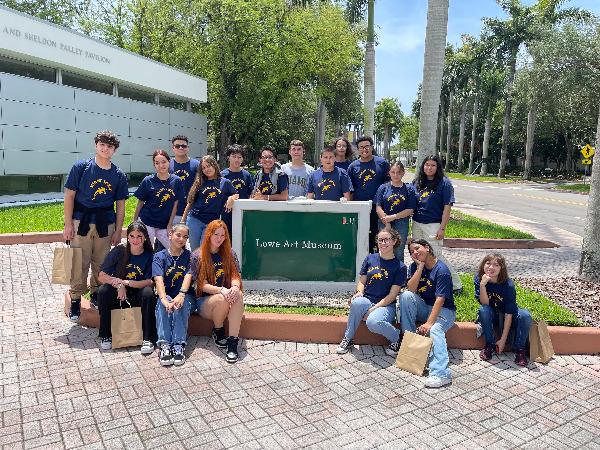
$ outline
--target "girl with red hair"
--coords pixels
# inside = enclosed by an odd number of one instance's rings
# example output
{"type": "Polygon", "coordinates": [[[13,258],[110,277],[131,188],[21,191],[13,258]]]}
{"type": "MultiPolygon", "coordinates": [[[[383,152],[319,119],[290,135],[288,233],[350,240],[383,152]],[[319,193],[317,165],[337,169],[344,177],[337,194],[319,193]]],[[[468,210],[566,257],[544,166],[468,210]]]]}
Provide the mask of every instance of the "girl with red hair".
{"type": "Polygon", "coordinates": [[[243,298],[243,290],[238,259],[236,254],[231,248],[230,240],[226,224],[220,220],[213,220],[207,226],[201,246],[192,254],[190,271],[192,275],[192,279],[197,282],[196,296],[186,295],[186,303],[192,314],[196,309],[203,318],[214,321],[213,332],[212,336],[216,346],[220,348],[227,348],[226,359],[228,363],[235,363],[238,359],[238,338],[244,309],[243,298]],[[224,319],[228,317],[229,327],[229,337],[225,338],[224,319]]]}

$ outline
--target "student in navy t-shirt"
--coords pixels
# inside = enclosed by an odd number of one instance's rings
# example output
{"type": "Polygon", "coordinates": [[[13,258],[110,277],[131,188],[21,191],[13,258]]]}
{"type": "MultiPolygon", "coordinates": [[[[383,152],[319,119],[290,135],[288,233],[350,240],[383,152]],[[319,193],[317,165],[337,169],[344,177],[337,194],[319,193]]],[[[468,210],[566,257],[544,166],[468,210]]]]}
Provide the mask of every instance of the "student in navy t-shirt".
{"type": "Polygon", "coordinates": [[[169,173],[170,156],[165,150],[159,149],[154,152],[152,156],[154,165],[157,170],[157,174],[145,177],[140,184],[134,195],[138,200],[133,217],[134,221],[140,220],[146,225],[152,246],[156,237],[166,249],[170,246],[170,240],[168,234],[173,222],[179,203],[185,201],[183,182],[179,177],[169,173]]]}
{"type": "Polygon", "coordinates": [[[141,307],[142,313],[143,344],[141,350],[142,354],[148,354],[153,352],[156,339],[156,324],[154,311],[156,303],[156,298],[154,294],[152,276],[152,265],[153,251],[145,225],[139,221],[131,223],[127,229],[127,245],[120,244],[111,250],[100,269],[99,279],[102,284],[98,291],[98,299],[100,316],[99,336],[102,340],[101,345],[102,350],[110,350],[112,346],[111,321],[111,310],[121,307],[141,307]]]}
{"type": "Polygon", "coordinates": [[[362,319],[366,322],[368,329],[376,333],[381,334],[390,340],[391,344],[386,350],[387,355],[396,356],[400,347],[401,335],[392,324],[396,315],[396,299],[402,286],[406,286],[407,274],[406,266],[394,256],[394,248],[400,244],[398,233],[393,229],[382,229],[377,236],[379,253],[370,254],[365,258],[360,271],[360,277],[356,293],[349,302],[350,306],[346,331],[343,339],[338,348],[337,353],[347,353],[353,346],[353,337],[362,319]]]}
{"type": "Polygon", "coordinates": [[[411,240],[409,247],[409,252],[413,261],[408,270],[407,290],[400,297],[401,322],[403,331],[417,332],[433,339],[432,349],[429,360],[429,376],[425,381],[425,386],[435,388],[451,383],[451,373],[448,368],[449,360],[445,335],[454,323],[456,315],[456,308],[454,304],[451,275],[446,265],[436,257],[427,241],[422,239],[411,240]],[[416,321],[424,322],[420,327],[416,329],[416,321]]]}
{"type": "Polygon", "coordinates": [[[343,196],[350,201],[350,187],[351,185],[347,171],[334,166],[335,156],[335,151],[333,147],[326,147],[322,149],[320,156],[322,167],[312,172],[309,177],[307,185],[307,198],[311,199],[339,201],[343,196]]]}
{"type": "Polygon", "coordinates": [[[353,149],[352,145],[349,140],[344,137],[339,137],[334,139],[330,145],[330,146],[334,148],[336,152],[336,156],[334,166],[344,170],[348,172],[351,164],[350,158],[353,153],[353,149]]]}
{"type": "Polygon", "coordinates": [[[158,337],[157,344],[160,349],[159,356],[159,361],[162,366],[175,365],[183,365],[186,359],[184,352],[186,344],[189,314],[189,309],[184,308],[185,297],[189,291],[193,276],[189,273],[190,261],[190,251],[185,248],[190,228],[184,224],[173,224],[170,234],[170,247],[159,252],[154,255],[152,266],[152,273],[159,299],[155,311],[158,337]]]}
{"type": "Polygon", "coordinates": [[[283,201],[287,200],[289,191],[288,186],[288,177],[284,172],[279,164],[276,160],[275,152],[272,147],[266,145],[261,148],[260,159],[262,167],[255,175],[253,185],[254,183],[253,199],[257,200],[278,201],[283,201]]]}
{"type": "MultiPolygon", "coordinates": [[[[248,199],[251,197],[253,188],[253,182],[251,174],[246,170],[241,168],[244,157],[244,149],[240,144],[229,145],[226,154],[226,156],[229,162],[229,168],[221,171],[221,175],[232,182],[233,186],[239,195],[238,199],[248,199]]],[[[232,212],[227,212],[224,208],[221,214],[221,218],[227,225],[230,235],[232,235],[232,212]]]]}
{"type": "Polygon", "coordinates": [[[65,185],[63,238],[70,241],[71,248],[82,248],[82,271],[84,275],[79,283],[70,287],[71,305],[69,315],[70,321],[77,322],[80,317],[81,297],[87,289],[87,275],[91,264],[90,291],[90,303],[97,306],[97,291],[100,284],[98,277],[100,266],[109,252],[111,247],[120,243],[125,210],[125,200],[129,197],[125,173],[110,161],[120,143],[119,139],[109,131],[102,131],[94,137],[96,154],[94,158],[77,161],[71,168],[67,176],[65,185]],[[114,210],[116,202],[116,214],[114,210]]]}
{"type": "Polygon", "coordinates": [[[233,202],[239,195],[229,180],[222,177],[217,163],[213,156],[208,155],[201,158],[201,165],[193,185],[188,195],[188,203],[182,219],[190,228],[189,240],[192,251],[200,247],[206,227],[212,221],[220,218],[223,207],[228,213],[232,210],[233,202]]]}
{"type": "Polygon", "coordinates": [[[369,246],[369,252],[372,252],[375,245],[375,238],[378,228],[378,218],[374,201],[377,190],[383,184],[390,180],[389,173],[389,165],[388,161],[378,156],[372,155],[373,142],[372,138],[367,136],[362,136],[357,139],[357,147],[360,157],[351,164],[349,171],[350,179],[354,188],[354,195],[353,199],[357,201],[373,201],[370,219],[369,246]]]}
{"type": "Polygon", "coordinates": [[[392,164],[390,168],[391,181],[380,186],[376,194],[375,200],[376,210],[379,218],[378,227],[394,228],[399,234],[402,241],[400,246],[395,251],[395,255],[399,260],[404,261],[404,250],[408,233],[410,221],[410,217],[414,210],[416,203],[414,191],[412,185],[407,185],[402,182],[402,178],[405,172],[403,164],[399,161],[392,164]]]}
{"type": "Polygon", "coordinates": [[[449,179],[444,176],[443,167],[439,156],[431,155],[424,158],[417,176],[413,182],[416,194],[416,208],[413,214],[412,223],[412,239],[427,239],[437,257],[442,260],[451,272],[454,291],[462,290],[462,283],[457,273],[443,255],[442,249],[445,232],[450,216],[452,205],[455,201],[453,187],[449,179]]]}
{"type": "Polygon", "coordinates": [[[525,309],[520,309],[516,301],[516,289],[513,281],[509,277],[506,263],[504,257],[498,253],[490,253],[483,258],[479,265],[478,272],[474,277],[475,298],[481,303],[478,313],[478,320],[485,338],[486,344],[479,354],[482,360],[491,360],[494,350],[499,354],[503,352],[511,329],[515,332],[513,337],[512,350],[515,355],[515,364],[523,366],[527,366],[527,359],[525,353],[525,345],[531,325],[531,314],[525,309]],[[494,335],[494,330],[498,331],[500,338],[497,342],[494,335]]]}
{"type": "Polygon", "coordinates": [[[172,223],[180,223],[187,204],[187,197],[194,181],[200,164],[199,161],[188,156],[189,146],[188,138],[183,135],[177,135],[172,138],[172,149],[175,155],[171,161],[169,167],[169,172],[177,176],[183,181],[184,191],[184,199],[178,203],[177,211],[172,223]]]}
{"type": "Polygon", "coordinates": [[[202,317],[213,322],[213,341],[218,348],[227,348],[226,359],[228,363],[235,363],[238,359],[238,340],[244,308],[242,283],[237,255],[232,250],[228,233],[224,222],[220,220],[214,220],[207,226],[205,238],[201,247],[193,252],[190,270],[193,280],[197,282],[196,296],[186,295],[186,306],[192,313],[197,310],[202,317]],[[224,319],[228,318],[229,330],[229,337],[225,336],[224,319]]]}

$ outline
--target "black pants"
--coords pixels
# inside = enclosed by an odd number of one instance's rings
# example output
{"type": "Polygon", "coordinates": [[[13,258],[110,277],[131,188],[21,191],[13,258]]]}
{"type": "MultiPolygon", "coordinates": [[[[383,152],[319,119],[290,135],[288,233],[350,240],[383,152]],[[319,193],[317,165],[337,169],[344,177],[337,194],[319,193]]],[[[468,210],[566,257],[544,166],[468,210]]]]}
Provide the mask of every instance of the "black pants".
{"type": "Polygon", "coordinates": [[[376,237],[379,230],[378,227],[378,216],[375,208],[371,209],[370,217],[369,240],[369,244],[368,253],[374,253],[374,250],[377,246],[376,237]]]}
{"type": "MultiPolygon", "coordinates": [[[[132,307],[140,306],[142,315],[143,340],[147,340],[153,342],[157,342],[157,333],[155,311],[157,301],[153,287],[147,287],[140,289],[126,287],[127,294],[127,298],[132,307]]],[[[98,290],[98,300],[100,316],[99,338],[111,337],[111,311],[121,307],[121,303],[117,297],[117,289],[109,284],[102,284],[98,290]]],[[[127,303],[123,302],[123,308],[130,307],[127,303]]]]}

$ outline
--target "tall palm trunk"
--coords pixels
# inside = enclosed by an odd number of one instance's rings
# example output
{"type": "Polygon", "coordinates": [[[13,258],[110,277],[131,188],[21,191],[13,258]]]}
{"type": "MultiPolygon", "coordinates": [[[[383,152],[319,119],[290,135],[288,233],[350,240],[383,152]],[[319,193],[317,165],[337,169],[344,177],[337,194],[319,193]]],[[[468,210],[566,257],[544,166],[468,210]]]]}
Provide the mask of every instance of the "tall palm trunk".
{"type": "Polygon", "coordinates": [[[389,131],[389,124],[386,120],[385,126],[384,137],[384,155],[385,159],[389,161],[390,159],[390,152],[389,131]]]}
{"type": "Polygon", "coordinates": [[[472,132],[472,136],[470,150],[470,156],[469,169],[468,171],[471,175],[475,169],[474,163],[475,145],[476,133],[477,119],[479,102],[477,94],[474,102],[473,123],[472,132]]]}
{"type": "Polygon", "coordinates": [[[445,105],[445,100],[443,96],[442,96],[441,100],[440,113],[440,121],[439,128],[440,132],[439,139],[439,154],[437,151],[436,154],[443,158],[444,142],[444,127],[445,105]]]}
{"type": "Polygon", "coordinates": [[[326,112],[325,102],[321,99],[317,99],[317,115],[316,119],[315,142],[315,150],[313,158],[312,157],[313,162],[317,161],[320,151],[323,147],[325,136],[326,112]]]}
{"type": "MultiPolygon", "coordinates": [[[[588,201],[588,206],[585,230],[579,270],[579,277],[585,280],[591,281],[596,283],[600,282],[600,226],[597,225],[600,221],[600,169],[592,167],[592,172],[590,184],[590,191],[588,201]]],[[[595,149],[600,149],[600,107],[599,109],[598,121],[595,144],[595,149]]]]}
{"type": "Polygon", "coordinates": [[[466,113],[467,103],[465,99],[462,104],[461,120],[460,124],[459,139],[459,149],[457,165],[457,169],[460,174],[462,172],[463,160],[464,141],[465,125],[466,113]]]}
{"type": "Polygon", "coordinates": [[[449,107],[448,122],[447,142],[446,159],[445,170],[448,170],[450,166],[450,152],[452,132],[453,109],[454,93],[454,87],[451,88],[449,101],[450,101],[449,107]]]}
{"type": "Polygon", "coordinates": [[[528,114],[527,134],[526,147],[526,156],[523,177],[524,180],[531,180],[531,169],[532,165],[533,153],[534,136],[536,120],[537,108],[538,104],[536,100],[531,106],[530,110],[528,114]]]}
{"type": "Polygon", "coordinates": [[[511,118],[512,102],[510,98],[514,80],[516,64],[516,59],[518,47],[512,47],[509,77],[507,88],[507,98],[505,106],[505,114],[504,119],[502,141],[500,165],[498,176],[500,178],[505,178],[505,170],[507,159],[507,148],[510,130],[510,122],[511,118]]]}
{"type": "Polygon", "coordinates": [[[364,85],[364,134],[368,136],[373,136],[374,130],[375,87],[375,55],[374,32],[374,0],[368,0],[368,21],[367,40],[365,56],[364,85]]]}
{"type": "Polygon", "coordinates": [[[434,152],[436,147],[435,142],[436,137],[437,119],[442,82],[447,32],[449,0],[428,0],[428,8],[423,71],[423,76],[421,98],[420,121],[418,143],[418,153],[416,165],[419,168],[425,156],[434,152]]]}
{"type": "Polygon", "coordinates": [[[485,129],[484,134],[483,151],[481,168],[480,172],[480,176],[486,176],[488,167],[487,166],[487,161],[489,150],[489,143],[491,131],[491,117],[488,116],[486,119],[485,129]]]}

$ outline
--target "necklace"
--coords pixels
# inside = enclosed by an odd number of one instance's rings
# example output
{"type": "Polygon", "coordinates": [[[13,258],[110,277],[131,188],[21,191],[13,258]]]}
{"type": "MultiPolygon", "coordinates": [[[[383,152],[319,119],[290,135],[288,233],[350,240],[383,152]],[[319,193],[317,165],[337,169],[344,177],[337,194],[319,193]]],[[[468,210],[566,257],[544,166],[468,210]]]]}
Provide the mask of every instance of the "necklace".
{"type": "Polygon", "coordinates": [[[173,267],[176,267],[178,259],[179,259],[184,252],[184,248],[183,250],[182,248],[180,254],[176,257],[172,254],[170,248],[168,251],[170,255],[173,259],[174,263],[173,267]]]}

